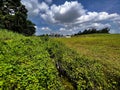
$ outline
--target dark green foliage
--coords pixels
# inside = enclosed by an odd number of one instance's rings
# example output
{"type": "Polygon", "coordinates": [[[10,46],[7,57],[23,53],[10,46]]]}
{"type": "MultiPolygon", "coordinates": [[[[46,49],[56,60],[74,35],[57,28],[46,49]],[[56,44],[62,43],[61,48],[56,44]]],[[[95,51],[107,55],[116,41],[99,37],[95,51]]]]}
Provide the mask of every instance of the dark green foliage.
{"type": "Polygon", "coordinates": [[[77,34],[74,34],[74,36],[79,35],[88,34],[101,33],[109,33],[110,29],[111,28],[106,27],[105,28],[98,30],[94,28],[89,29],[85,29],[82,33],[80,30],[77,34]]]}
{"type": "Polygon", "coordinates": [[[14,31],[15,32],[21,33],[25,35],[33,35],[35,32],[35,27],[33,26],[35,26],[31,21],[27,20],[27,10],[24,5],[21,4],[20,0],[1,0],[0,3],[0,28],[3,28],[14,31]]]}

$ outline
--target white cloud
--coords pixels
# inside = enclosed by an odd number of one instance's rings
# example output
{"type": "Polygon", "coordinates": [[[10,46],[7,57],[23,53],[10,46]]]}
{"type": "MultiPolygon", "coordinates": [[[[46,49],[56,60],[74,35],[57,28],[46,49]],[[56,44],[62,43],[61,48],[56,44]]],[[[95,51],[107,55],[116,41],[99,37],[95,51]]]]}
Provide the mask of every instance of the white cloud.
{"type": "Polygon", "coordinates": [[[52,30],[48,27],[43,27],[41,28],[39,29],[41,30],[46,31],[50,31],[52,30]]]}
{"type": "Polygon", "coordinates": [[[50,11],[45,12],[47,13],[40,13],[41,18],[42,18],[48,23],[57,23],[57,22],[53,17],[53,13],[50,11]]]}
{"type": "Polygon", "coordinates": [[[49,7],[45,2],[43,2],[39,4],[39,9],[41,12],[45,12],[48,11],[49,7]]]}
{"type": "Polygon", "coordinates": [[[41,11],[43,13],[48,11],[49,7],[45,2],[41,2],[40,4],[38,0],[22,0],[21,3],[22,1],[22,5],[23,3],[26,7],[28,11],[28,15],[31,17],[34,17],[39,15],[41,11]]]}
{"type": "Polygon", "coordinates": [[[51,7],[51,11],[53,14],[53,18],[57,21],[63,23],[67,23],[75,21],[77,18],[84,14],[85,14],[85,10],[84,10],[82,5],[76,1],[72,2],[70,2],[66,1],[63,5],[55,6],[57,5],[52,5],[51,7]]]}
{"type": "MultiPolygon", "coordinates": [[[[72,32],[76,32],[76,33],[81,30],[82,31],[88,28],[92,28],[101,29],[107,27],[111,28],[111,31],[109,32],[113,33],[118,32],[119,33],[120,32],[120,28],[116,29],[116,30],[112,28],[112,25],[111,24],[115,22],[116,23],[120,25],[119,22],[120,20],[118,19],[120,16],[120,15],[116,14],[117,13],[109,14],[106,12],[98,12],[100,13],[96,12],[89,12],[86,14],[81,16],[74,22],[67,24],[64,25],[65,28],[66,26],[66,31],[68,31],[72,29],[72,32]]],[[[63,31],[59,31],[63,33],[65,30],[63,31]]]]}
{"type": "MultiPolygon", "coordinates": [[[[64,4],[60,5],[56,5],[54,4],[50,6],[49,4],[53,3],[52,2],[52,0],[45,0],[45,2],[38,2],[38,0],[22,0],[22,2],[27,8],[29,12],[28,13],[29,16],[34,17],[40,15],[38,16],[48,23],[53,24],[60,25],[63,27],[58,30],[61,32],[70,33],[68,32],[73,33],[82,30],[86,29],[87,28],[94,27],[100,29],[98,28],[111,27],[111,23],[114,23],[120,25],[120,15],[119,15],[116,13],[110,14],[106,12],[90,12],[84,9],[84,8],[78,1],[74,1],[68,2],[67,0],[64,4]]],[[[48,31],[52,30],[47,27],[42,27],[44,28],[39,28],[39,30],[48,31]]],[[[111,32],[114,32],[113,28],[111,32]]],[[[119,32],[118,29],[117,31],[119,32]]]]}
{"type": "Polygon", "coordinates": [[[28,15],[31,16],[35,16],[39,14],[39,5],[38,0],[22,0],[21,3],[22,1],[22,5],[23,3],[26,7],[28,11],[28,15]]]}
{"type": "Polygon", "coordinates": [[[35,26],[36,30],[35,36],[36,35],[45,34],[50,34],[52,30],[48,27],[39,27],[35,26]]]}
{"type": "Polygon", "coordinates": [[[106,12],[88,12],[84,9],[82,5],[76,1],[72,1],[70,2],[66,1],[64,4],[60,5],[56,6],[58,5],[53,5],[49,7],[45,13],[40,13],[41,17],[47,22],[56,24],[60,24],[64,26],[71,26],[71,24],[74,25],[78,25],[90,22],[91,24],[91,22],[93,23],[107,20],[110,21],[114,21],[112,20],[118,17],[120,17],[119,15],[115,13],[111,14],[110,14],[106,12]]]}
{"type": "Polygon", "coordinates": [[[97,19],[99,20],[97,21],[101,20],[112,19],[118,17],[119,15],[115,13],[111,14],[109,14],[106,12],[100,12],[97,19]]]}
{"type": "Polygon", "coordinates": [[[119,15],[115,13],[113,14],[109,14],[106,12],[98,12],[100,13],[96,12],[88,12],[86,15],[82,15],[82,16],[78,18],[76,23],[80,23],[91,22],[95,22],[107,20],[112,20],[116,18],[117,17],[119,17],[119,15]]]}
{"type": "Polygon", "coordinates": [[[75,29],[72,29],[60,28],[58,32],[60,34],[67,35],[74,34],[75,33],[75,29]]]}
{"type": "Polygon", "coordinates": [[[73,1],[69,2],[67,1],[62,5],[58,5],[58,6],[54,4],[49,7],[49,10],[47,7],[46,12],[42,13],[40,13],[40,16],[47,22],[51,23],[64,24],[71,23],[75,21],[76,21],[77,18],[85,14],[86,10],[82,8],[84,7],[79,3],[77,1],[73,1]]]}
{"type": "Polygon", "coordinates": [[[59,31],[66,31],[66,29],[64,28],[60,28],[59,31]]]}

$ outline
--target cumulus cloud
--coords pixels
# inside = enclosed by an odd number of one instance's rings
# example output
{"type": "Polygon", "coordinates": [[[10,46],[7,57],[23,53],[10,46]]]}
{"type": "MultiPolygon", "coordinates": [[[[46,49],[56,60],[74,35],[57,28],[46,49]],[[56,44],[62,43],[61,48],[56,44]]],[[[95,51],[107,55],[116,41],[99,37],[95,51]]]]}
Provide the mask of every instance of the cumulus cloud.
{"type": "MultiPolygon", "coordinates": [[[[47,23],[59,25],[63,26],[59,29],[59,32],[69,33],[67,32],[73,33],[78,31],[83,30],[87,28],[94,27],[98,29],[101,28],[108,27],[112,27],[111,24],[111,23],[115,23],[119,25],[120,25],[120,15],[116,13],[110,14],[106,12],[90,12],[84,9],[84,8],[81,3],[80,3],[77,1],[69,1],[71,2],[66,1],[64,4],[60,5],[54,5],[56,4],[48,5],[52,3],[52,0],[45,0],[45,2],[38,2],[38,0],[22,0],[22,2],[27,8],[29,12],[28,11],[28,15],[32,16],[32,17],[37,15],[41,18],[47,23]]],[[[42,27],[44,28],[39,28],[39,30],[48,31],[52,30],[47,27],[42,27]]],[[[113,31],[110,32],[114,32],[114,30],[112,29],[113,31]]]]}
{"type": "MultiPolygon", "coordinates": [[[[50,23],[69,23],[75,21],[76,21],[77,18],[84,14],[85,14],[86,10],[84,10],[82,5],[76,1],[72,2],[70,2],[66,1],[63,5],[58,5],[58,6],[54,4],[52,5],[48,8],[46,8],[45,12],[41,12],[40,15],[44,20],[50,23]]],[[[44,7],[46,6],[44,5],[43,5],[44,7]]]]}
{"type": "Polygon", "coordinates": [[[28,15],[30,16],[34,16],[39,14],[39,7],[38,0],[22,0],[21,3],[22,1],[22,5],[23,3],[26,7],[28,11],[28,15]]]}
{"type": "Polygon", "coordinates": [[[28,11],[28,15],[31,17],[34,17],[39,15],[41,11],[42,14],[43,13],[48,11],[49,7],[45,2],[38,3],[40,2],[37,0],[22,0],[21,2],[25,5],[28,11]]]}
{"type": "Polygon", "coordinates": [[[48,10],[48,11],[44,13],[40,13],[41,18],[43,19],[48,23],[57,23],[57,22],[53,17],[53,13],[52,12],[48,10]]]}
{"type": "MultiPolygon", "coordinates": [[[[70,2],[66,1],[64,4],[60,5],[56,6],[58,5],[53,5],[48,8],[50,9],[47,9],[47,12],[43,13],[40,14],[42,18],[46,21],[50,23],[59,24],[64,25],[62,26],[67,27],[66,29],[70,30],[67,28],[80,27],[81,25],[83,29],[84,26],[88,27],[93,26],[94,28],[94,26],[99,28],[100,26],[103,27],[103,24],[99,22],[108,20],[109,22],[113,22],[114,20],[115,19],[119,17],[120,17],[117,13],[110,14],[106,12],[87,12],[87,10],[85,10],[81,4],[76,1],[72,1],[70,2]],[[94,25],[96,24],[94,23],[99,23],[99,27],[94,25]]],[[[110,26],[109,24],[108,26],[110,26]]],[[[74,28],[73,30],[75,30],[74,28]]]]}
{"type": "Polygon", "coordinates": [[[85,14],[85,10],[84,10],[82,5],[76,1],[72,2],[70,2],[66,1],[63,5],[55,6],[57,5],[52,5],[51,7],[51,11],[53,14],[53,18],[57,21],[63,23],[67,23],[75,21],[77,18],[84,14],[85,14]]]}
{"type": "Polygon", "coordinates": [[[87,12],[87,14],[86,15],[82,15],[82,16],[78,18],[76,23],[80,23],[91,22],[95,22],[107,20],[112,20],[116,18],[117,17],[119,17],[119,15],[115,13],[113,14],[109,14],[106,12],[87,12]]]}
{"type": "Polygon", "coordinates": [[[43,2],[39,4],[39,11],[44,13],[44,12],[48,11],[49,7],[45,2],[43,2]]]}

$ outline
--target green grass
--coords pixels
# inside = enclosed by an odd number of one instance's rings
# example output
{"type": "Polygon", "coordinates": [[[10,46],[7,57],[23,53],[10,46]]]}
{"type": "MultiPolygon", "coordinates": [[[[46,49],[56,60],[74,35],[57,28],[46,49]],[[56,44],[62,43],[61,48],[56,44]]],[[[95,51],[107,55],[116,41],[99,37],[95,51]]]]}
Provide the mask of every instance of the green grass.
{"type": "Polygon", "coordinates": [[[76,51],[81,55],[84,57],[87,57],[89,59],[95,60],[99,62],[103,65],[104,69],[103,67],[104,72],[108,73],[109,77],[110,75],[117,78],[118,79],[120,79],[120,34],[91,34],[89,35],[83,35],[70,38],[59,38],[55,39],[63,43],[68,47],[76,51]]]}
{"type": "Polygon", "coordinates": [[[76,37],[73,37],[69,39],[65,38],[59,38],[58,40],[62,42],[67,46],[75,50],[82,55],[87,57],[90,58],[94,59],[99,60],[104,63],[110,63],[117,68],[119,68],[120,62],[120,34],[95,34],[91,35],[84,35],[76,37]]]}
{"type": "Polygon", "coordinates": [[[118,59],[119,59],[120,47],[120,37],[119,33],[118,35],[112,34],[114,35],[110,34],[112,35],[108,34],[97,34],[99,35],[95,34],[96,35],[92,34],[94,35],[84,35],[76,37],[73,37],[69,39],[67,38],[59,38],[58,40],[62,42],[67,45],[67,46],[76,50],[81,54],[89,57],[93,57],[94,59],[94,57],[98,59],[104,59],[106,56],[106,58],[109,57],[108,55],[111,54],[109,55],[113,57],[114,58],[110,58],[113,60],[117,58],[118,59]],[[102,55],[103,55],[103,57],[99,56],[102,55]],[[103,54],[107,54],[107,57],[106,55],[105,55],[103,54]],[[118,57],[115,56],[118,55],[118,57]]]}
{"type": "MultiPolygon", "coordinates": [[[[114,45],[108,42],[103,41],[106,37],[106,39],[111,37],[111,35],[90,35],[70,38],[70,39],[63,38],[55,40],[51,39],[47,37],[35,37],[37,36],[26,37],[22,35],[4,30],[0,30],[0,84],[0,90],[119,90],[120,88],[120,70],[117,66],[119,62],[119,57],[116,62],[112,62],[114,61],[109,62],[109,60],[105,58],[104,61],[101,60],[90,55],[92,53],[87,53],[88,51],[93,53],[95,50],[97,55],[101,54],[103,53],[99,52],[101,49],[101,47],[97,50],[99,46],[103,45],[102,49],[104,48],[106,51],[106,46],[113,45],[115,48],[116,55],[119,54],[119,44],[114,41],[115,40],[119,40],[117,35],[113,35],[111,39],[113,40],[114,45]],[[81,48],[83,48],[83,50],[78,49],[80,44],[81,42],[81,48]],[[99,42],[98,39],[104,38],[100,41],[104,43],[103,44],[99,42]],[[96,41],[97,46],[92,44],[96,41]],[[86,50],[87,50],[86,54],[82,52],[86,50]],[[92,48],[92,50],[90,46],[94,47],[92,48]],[[64,42],[66,46],[63,44],[64,42]],[[116,63],[116,65],[112,64],[116,63]]],[[[104,56],[107,57],[109,56],[104,56]]]]}

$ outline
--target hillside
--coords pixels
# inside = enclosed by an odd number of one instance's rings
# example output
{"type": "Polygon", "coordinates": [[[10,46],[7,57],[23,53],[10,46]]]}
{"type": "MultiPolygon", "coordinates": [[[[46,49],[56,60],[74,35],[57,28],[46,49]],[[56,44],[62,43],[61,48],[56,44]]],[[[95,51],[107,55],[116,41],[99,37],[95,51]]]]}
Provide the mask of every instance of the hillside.
{"type": "MultiPolygon", "coordinates": [[[[95,58],[90,58],[86,55],[87,56],[81,56],[82,54],[81,50],[77,52],[81,52],[77,54],[76,49],[70,49],[66,47],[68,40],[70,44],[70,41],[67,39],[58,39],[63,42],[65,42],[66,40],[66,45],[62,44],[62,43],[47,37],[35,37],[37,36],[26,37],[22,35],[4,30],[0,30],[0,82],[0,89],[5,90],[29,89],[32,90],[119,90],[120,88],[120,73],[119,68],[115,68],[117,69],[115,71],[114,68],[110,71],[110,67],[108,71],[106,71],[107,67],[105,62],[105,65],[95,58]]],[[[80,38],[81,37],[74,37],[73,39],[75,38],[76,40],[80,38]]],[[[87,43],[83,38],[83,41],[80,42],[87,43]]],[[[115,44],[119,47],[119,43],[115,44]]],[[[118,63],[119,63],[119,58],[117,59],[118,63]]],[[[117,39],[118,36],[115,35],[117,39]]],[[[118,52],[119,54],[119,49],[118,52]]]]}
{"type": "Polygon", "coordinates": [[[115,68],[119,68],[120,66],[120,34],[93,34],[89,35],[83,35],[75,37],[69,38],[71,39],[63,38],[57,39],[62,42],[68,46],[68,47],[73,49],[75,50],[82,55],[86,57],[98,60],[103,64],[108,64],[106,65],[110,64],[110,66],[113,66],[115,68]]]}
{"type": "Polygon", "coordinates": [[[83,35],[77,36],[70,38],[57,38],[56,40],[61,42],[65,44],[68,47],[76,51],[82,56],[87,58],[95,60],[102,64],[104,68],[103,67],[104,71],[105,72],[109,73],[108,76],[110,76],[110,75],[120,80],[120,67],[119,69],[120,65],[120,34],[90,34],[86,35],[83,35]]]}
{"type": "Polygon", "coordinates": [[[55,88],[61,89],[62,87],[60,82],[59,81],[58,73],[56,68],[50,57],[48,52],[45,49],[45,45],[41,39],[37,37],[25,37],[21,35],[10,32],[4,30],[0,30],[0,69],[0,89],[3,90],[3,89],[6,90],[27,89],[38,90],[53,89],[57,89],[55,88]]]}

